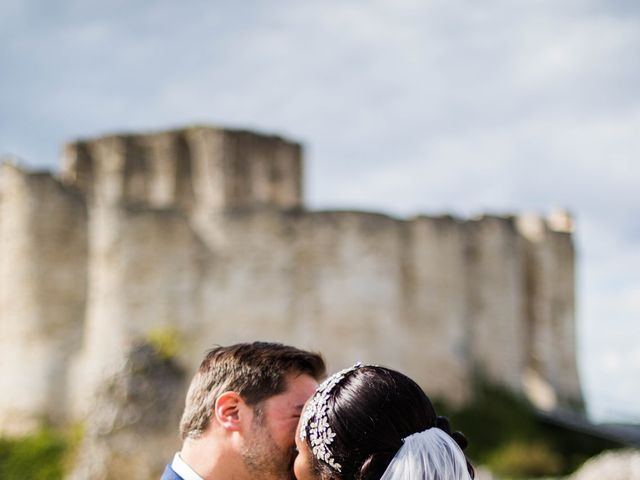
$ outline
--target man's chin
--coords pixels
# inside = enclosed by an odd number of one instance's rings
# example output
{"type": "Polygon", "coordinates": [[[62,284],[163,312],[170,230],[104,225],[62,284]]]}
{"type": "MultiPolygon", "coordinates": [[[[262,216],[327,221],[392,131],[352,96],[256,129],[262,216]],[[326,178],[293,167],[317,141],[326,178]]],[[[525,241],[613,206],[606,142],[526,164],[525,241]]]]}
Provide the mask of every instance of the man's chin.
{"type": "Polygon", "coordinates": [[[283,462],[280,466],[280,468],[276,468],[271,470],[271,474],[267,475],[269,479],[278,480],[296,480],[294,472],[295,455],[293,453],[290,460],[285,463],[283,462]]]}
{"type": "Polygon", "coordinates": [[[289,468],[287,472],[287,476],[286,477],[282,477],[285,478],[287,480],[296,480],[296,478],[294,472],[294,468],[295,456],[293,456],[289,466],[289,468]]]}
{"type": "Polygon", "coordinates": [[[296,478],[294,472],[294,465],[296,457],[296,454],[293,450],[290,455],[290,457],[289,466],[285,477],[284,475],[283,479],[290,480],[296,480],[296,478]]]}
{"type": "MultiPolygon", "coordinates": [[[[274,475],[273,478],[275,480],[296,480],[296,478],[293,469],[291,468],[292,469],[283,472],[277,475],[274,475]]],[[[268,478],[272,478],[271,476],[268,478]]]]}

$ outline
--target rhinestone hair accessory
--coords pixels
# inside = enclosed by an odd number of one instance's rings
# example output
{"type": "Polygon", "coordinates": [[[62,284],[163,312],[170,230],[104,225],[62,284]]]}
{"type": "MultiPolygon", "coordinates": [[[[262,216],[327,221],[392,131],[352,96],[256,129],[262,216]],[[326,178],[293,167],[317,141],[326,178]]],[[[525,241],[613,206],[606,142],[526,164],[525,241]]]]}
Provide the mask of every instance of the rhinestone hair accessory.
{"type": "Polygon", "coordinates": [[[360,361],[352,367],[340,371],[327,378],[318,388],[306,407],[301,417],[300,439],[305,440],[308,432],[309,441],[313,455],[318,459],[323,461],[333,468],[336,472],[341,472],[342,466],[336,462],[331,452],[329,447],[333,442],[335,435],[328,423],[327,414],[329,397],[332,391],[346,375],[362,366],[360,361]]]}

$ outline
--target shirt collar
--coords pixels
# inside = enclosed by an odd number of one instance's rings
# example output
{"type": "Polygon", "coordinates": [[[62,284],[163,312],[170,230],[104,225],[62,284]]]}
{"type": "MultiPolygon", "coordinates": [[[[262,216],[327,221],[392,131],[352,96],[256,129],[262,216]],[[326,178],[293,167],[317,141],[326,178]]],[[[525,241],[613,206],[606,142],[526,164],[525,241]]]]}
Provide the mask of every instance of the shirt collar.
{"type": "Polygon", "coordinates": [[[185,480],[203,480],[202,477],[197,474],[181,457],[179,453],[176,453],[172,462],[171,467],[177,474],[185,480]]]}

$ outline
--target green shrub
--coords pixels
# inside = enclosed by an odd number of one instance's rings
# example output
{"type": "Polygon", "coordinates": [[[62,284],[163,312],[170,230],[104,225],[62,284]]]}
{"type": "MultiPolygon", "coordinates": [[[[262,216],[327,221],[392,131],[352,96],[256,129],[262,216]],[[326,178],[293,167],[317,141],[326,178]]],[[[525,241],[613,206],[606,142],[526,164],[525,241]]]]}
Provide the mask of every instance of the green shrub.
{"type": "Polygon", "coordinates": [[[64,437],[49,430],[42,430],[36,434],[18,439],[0,439],[0,479],[5,480],[57,480],[63,478],[65,456],[67,449],[67,443],[64,437]]]}
{"type": "Polygon", "coordinates": [[[466,435],[469,441],[469,446],[465,453],[477,462],[484,463],[495,450],[510,443],[535,438],[539,435],[539,426],[532,410],[526,402],[501,388],[486,385],[479,387],[473,402],[460,409],[454,410],[449,408],[442,402],[435,406],[452,420],[452,428],[460,430],[466,435]]]}
{"type": "Polygon", "coordinates": [[[469,439],[469,446],[464,452],[474,464],[487,466],[504,475],[514,477],[529,476],[568,475],[574,471],[587,459],[607,449],[620,448],[620,444],[599,438],[550,423],[539,417],[525,400],[502,388],[478,383],[473,403],[458,409],[448,408],[445,402],[435,402],[437,413],[449,416],[454,430],[461,430],[469,439]]]}
{"type": "Polygon", "coordinates": [[[543,443],[525,443],[515,442],[506,445],[494,451],[488,458],[487,464],[493,472],[499,475],[511,478],[526,478],[559,475],[562,471],[564,466],[562,458],[543,443]]]}

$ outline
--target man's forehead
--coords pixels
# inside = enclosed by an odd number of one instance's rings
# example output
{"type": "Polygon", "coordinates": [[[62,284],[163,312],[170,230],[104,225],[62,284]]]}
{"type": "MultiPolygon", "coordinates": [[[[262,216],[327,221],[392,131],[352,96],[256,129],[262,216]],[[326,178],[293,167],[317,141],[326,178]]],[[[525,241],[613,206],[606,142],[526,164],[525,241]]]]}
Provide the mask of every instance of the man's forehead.
{"type": "Polygon", "coordinates": [[[270,403],[278,404],[282,406],[286,406],[293,409],[301,410],[307,401],[314,393],[318,385],[317,381],[314,378],[307,374],[297,374],[288,376],[285,391],[270,398],[271,402],[270,403]]]}

